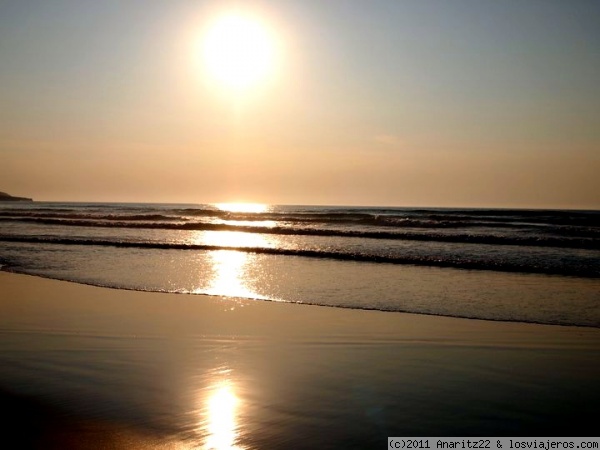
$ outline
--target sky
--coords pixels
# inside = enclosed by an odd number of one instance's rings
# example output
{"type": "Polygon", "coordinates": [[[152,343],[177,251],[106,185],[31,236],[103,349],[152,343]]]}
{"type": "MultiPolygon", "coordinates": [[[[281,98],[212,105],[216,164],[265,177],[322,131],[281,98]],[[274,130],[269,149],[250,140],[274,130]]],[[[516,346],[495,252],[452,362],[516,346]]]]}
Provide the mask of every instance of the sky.
{"type": "Polygon", "coordinates": [[[108,201],[196,203],[241,202],[292,204],[600,209],[600,2],[591,0],[281,0],[277,1],[127,0],[0,0],[0,191],[47,201],[108,201]],[[267,74],[254,84],[236,90],[213,75],[202,56],[207,34],[220,18],[234,13],[253,18],[267,32],[273,56],[267,74]]]}

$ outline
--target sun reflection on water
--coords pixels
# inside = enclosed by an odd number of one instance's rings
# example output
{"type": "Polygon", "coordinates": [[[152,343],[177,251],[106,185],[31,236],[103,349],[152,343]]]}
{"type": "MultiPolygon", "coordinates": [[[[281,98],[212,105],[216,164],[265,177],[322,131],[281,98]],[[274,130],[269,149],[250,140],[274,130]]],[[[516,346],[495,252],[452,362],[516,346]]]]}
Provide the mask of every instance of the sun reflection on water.
{"type": "MultiPolygon", "coordinates": [[[[261,285],[261,271],[255,264],[257,255],[238,250],[219,249],[221,250],[207,250],[206,256],[211,272],[202,275],[207,277],[201,281],[201,285],[193,291],[193,293],[242,298],[261,299],[270,299],[257,292],[256,287],[261,285]]],[[[241,232],[206,232],[196,238],[196,242],[217,247],[271,247],[270,242],[261,235],[241,232]]]]}
{"type": "Polygon", "coordinates": [[[207,245],[223,247],[273,247],[273,243],[268,239],[262,235],[253,233],[233,231],[207,231],[202,234],[202,236],[195,242],[207,245]]]}
{"type": "Polygon", "coordinates": [[[243,227],[258,227],[267,229],[274,228],[278,226],[278,222],[273,220],[235,220],[223,219],[213,221],[218,224],[224,224],[232,226],[243,227]]]}
{"type": "Polygon", "coordinates": [[[210,256],[213,268],[213,275],[210,280],[208,288],[203,292],[212,295],[217,295],[233,297],[250,298],[263,298],[260,295],[250,288],[246,271],[248,264],[248,259],[249,255],[243,252],[231,250],[219,250],[217,251],[211,251],[210,256]]]}
{"type": "Polygon", "coordinates": [[[270,209],[269,205],[256,203],[219,203],[213,205],[219,209],[219,210],[224,211],[238,213],[262,213],[266,212],[270,209]]]}

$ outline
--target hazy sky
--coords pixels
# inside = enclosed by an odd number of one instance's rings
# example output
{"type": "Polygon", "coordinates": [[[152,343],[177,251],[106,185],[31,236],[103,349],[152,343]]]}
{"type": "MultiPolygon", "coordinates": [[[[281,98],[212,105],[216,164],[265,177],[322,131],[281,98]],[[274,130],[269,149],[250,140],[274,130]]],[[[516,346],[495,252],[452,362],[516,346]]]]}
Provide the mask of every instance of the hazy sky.
{"type": "Polygon", "coordinates": [[[593,0],[288,0],[253,2],[170,0],[13,0],[0,0],[0,190],[41,200],[185,202],[200,203],[238,201],[292,204],[319,204],[600,208],[600,2],[593,0]],[[278,56],[269,77],[243,92],[232,93],[209,76],[200,56],[203,34],[222,15],[235,10],[259,19],[269,32],[278,56]]]}

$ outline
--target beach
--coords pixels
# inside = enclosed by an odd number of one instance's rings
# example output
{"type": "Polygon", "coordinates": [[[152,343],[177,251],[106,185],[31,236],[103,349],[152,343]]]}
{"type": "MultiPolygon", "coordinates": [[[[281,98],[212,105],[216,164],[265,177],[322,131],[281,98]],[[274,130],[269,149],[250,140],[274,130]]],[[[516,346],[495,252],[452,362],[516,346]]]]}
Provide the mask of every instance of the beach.
{"type": "Polygon", "coordinates": [[[0,273],[1,298],[0,385],[5,405],[10,405],[13,419],[3,424],[3,436],[16,435],[32,448],[92,448],[103,445],[122,448],[384,448],[388,436],[509,436],[591,435],[595,430],[600,393],[597,382],[600,371],[600,330],[596,328],[513,323],[375,311],[366,311],[230,298],[110,289],[11,273],[0,273]]]}
{"type": "MultiPolygon", "coordinates": [[[[0,8],[0,346],[0,449],[356,450],[389,448],[388,437],[581,437],[598,435],[600,388],[600,56],[600,1],[262,1],[56,1],[46,2],[7,1],[0,8]]],[[[502,449],[531,448],[523,439],[502,449]]]]}

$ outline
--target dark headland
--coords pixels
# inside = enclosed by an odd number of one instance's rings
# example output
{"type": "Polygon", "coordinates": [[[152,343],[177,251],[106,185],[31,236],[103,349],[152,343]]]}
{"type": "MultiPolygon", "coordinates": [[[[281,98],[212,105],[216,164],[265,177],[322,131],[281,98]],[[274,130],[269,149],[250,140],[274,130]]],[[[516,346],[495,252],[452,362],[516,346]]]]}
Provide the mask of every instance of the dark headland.
{"type": "Polygon", "coordinates": [[[33,201],[33,199],[29,198],[12,196],[4,192],[0,192],[0,202],[3,201],[33,201]]]}

